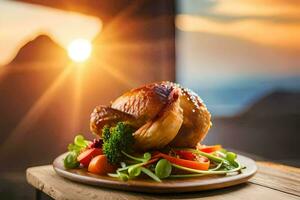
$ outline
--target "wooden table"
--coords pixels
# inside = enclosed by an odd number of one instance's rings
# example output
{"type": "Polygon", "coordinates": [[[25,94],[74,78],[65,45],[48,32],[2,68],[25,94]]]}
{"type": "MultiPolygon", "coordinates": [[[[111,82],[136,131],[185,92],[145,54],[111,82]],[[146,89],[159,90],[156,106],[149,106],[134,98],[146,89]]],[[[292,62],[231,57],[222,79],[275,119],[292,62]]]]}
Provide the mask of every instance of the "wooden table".
{"type": "Polygon", "coordinates": [[[205,199],[224,200],[228,199],[232,200],[239,199],[250,199],[248,200],[266,199],[279,200],[300,199],[300,168],[296,168],[267,162],[257,162],[259,169],[257,174],[247,183],[240,185],[223,189],[202,192],[192,193],[161,195],[127,192],[101,188],[75,183],[60,177],[56,174],[51,165],[34,167],[27,169],[27,182],[37,189],[37,199],[50,199],[50,197],[60,200],[72,199],[76,200],[87,199],[92,199],[96,200],[101,199],[177,199],[205,199]]]}

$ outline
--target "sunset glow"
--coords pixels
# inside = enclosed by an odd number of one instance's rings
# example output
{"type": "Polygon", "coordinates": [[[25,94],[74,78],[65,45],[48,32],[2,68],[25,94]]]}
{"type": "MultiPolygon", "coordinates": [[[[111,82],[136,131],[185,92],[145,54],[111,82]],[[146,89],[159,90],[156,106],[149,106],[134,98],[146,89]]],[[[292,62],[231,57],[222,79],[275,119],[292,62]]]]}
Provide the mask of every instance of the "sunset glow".
{"type": "Polygon", "coordinates": [[[102,22],[100,18],[94,16],[86,15],[76,12],[66,11],[49,7],[13,1],[0,1],[0,23],[2,28],[0,32],[0,52],[1,56],[0,61],[0,66],[8,64],[16,55],[21,47],[28,43],[28,41],[33,40],[40,35],[46,35],[63,48],[67,49],[69,44],[77,38],[84,38],[91,41],[98,35],[102,27],[102,22]],[[24,26],[20,26],[20,24],[26,24],[26,29],[24,26]]]}
{"type": "Polygon", "coordinates": [[[76,62],[82,62],[87,60],[90,56],[92,49],[91,42],[87,40],[83,39],[77,39],[73,41],[72,41],[68,47],[68,54],[71,59],[76,62]]]}
{"type": "Polygon", "coordinates": [[[190,15],[178,15],[176,18],[176,24],[177,28],[183,31],[196,32],[204,32],[212,34],[216,34],[225,35],[250,41],[255,42],[261,44],[284,48],[298,49],[300,44],[300,28],[298,24],[290,23],[273,23],[273,22],[250,19],[237,21],[229,23],[222,23],[224,22],[210,20],[202,17],[190,15]]]}

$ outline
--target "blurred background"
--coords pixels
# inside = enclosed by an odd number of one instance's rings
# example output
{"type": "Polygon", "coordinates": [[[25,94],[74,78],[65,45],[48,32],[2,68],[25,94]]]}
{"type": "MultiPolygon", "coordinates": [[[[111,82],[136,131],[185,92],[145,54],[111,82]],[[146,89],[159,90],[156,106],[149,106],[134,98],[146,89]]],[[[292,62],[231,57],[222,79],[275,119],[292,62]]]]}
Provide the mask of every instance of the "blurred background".
{"type": "Polygon", "coordinates": [[[106,104],[127,90],[147,83],[164,80],[175,81],[195,91],[204,101],[213,115],[213,125],[204,143],[209,144],[219,143],[257,159],[269,160],[299,167],[300,163],[300,30],[300,2],[296,0],[237,0],[233,1],[219,0],[158,0],[154,3],[149,0],[103,0],[99,1],[77,0],[70,1],[58,0],[47,1],[37,0],[26,0],[18,1],[0,0],[0,172],[0,199],[33,199],[34,192],[25,181],[25,169],[31,166],[50,164],[55,157],[63,152],[76,134],[81,133],[90,138],[89,125],[89,116],[95,105],[106,104]]]}

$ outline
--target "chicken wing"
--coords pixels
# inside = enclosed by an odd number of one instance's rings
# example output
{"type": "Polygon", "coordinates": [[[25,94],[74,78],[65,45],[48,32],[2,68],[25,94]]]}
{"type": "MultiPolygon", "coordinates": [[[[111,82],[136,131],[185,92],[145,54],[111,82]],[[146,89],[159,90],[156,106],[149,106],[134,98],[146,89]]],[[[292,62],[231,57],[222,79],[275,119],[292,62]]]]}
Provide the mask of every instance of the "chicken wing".
{"type": "Polygon", "coordinates": [[[129,114],[112,108],[107,106],[97,106],[93,111],[91,115],[90,122],[90,130],[95,134],[101,137],[102,137],[102,129],[105,125],[112,126],[121,121],[125,121],[137,127],[135,117],[129,114]]]}

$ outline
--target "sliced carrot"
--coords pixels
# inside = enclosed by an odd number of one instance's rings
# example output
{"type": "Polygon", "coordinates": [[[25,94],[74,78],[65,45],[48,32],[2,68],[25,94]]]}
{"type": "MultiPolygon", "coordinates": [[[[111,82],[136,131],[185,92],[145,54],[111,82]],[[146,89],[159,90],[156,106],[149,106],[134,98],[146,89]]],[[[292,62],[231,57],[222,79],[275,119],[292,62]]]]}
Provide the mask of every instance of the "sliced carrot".
{"type": "Polygon", "coordinates": [[[107,157],[104,155],[99,155],[95,157],[94,157],[89,164],[88,169],[89,172],[102,175],[112,172],[114,172],[116,169],[116,167],[112,165],[108,162],[107,157]]]}
{"type": "Polygon", "coordinates": [[[220,145],[213,145],[211,146],[202,146],[198,149],[201,151],[208,153],[211,153],[219,150],[223,147],[220,145]]]}
{"type": "Polygon", "coordinates": [[[204,162],[194,161],[182,159],[174,157],[161,153],[157,154],[153,157],[160,157],[165,159],[174,164],[189,168],[200,170],[208,170],[210,163],[210,161],[204,162]]]}

